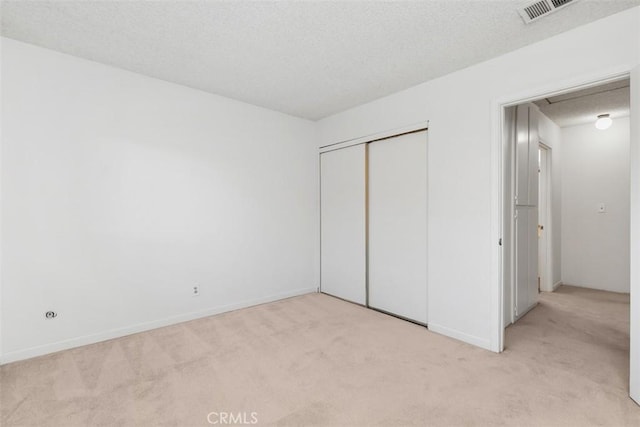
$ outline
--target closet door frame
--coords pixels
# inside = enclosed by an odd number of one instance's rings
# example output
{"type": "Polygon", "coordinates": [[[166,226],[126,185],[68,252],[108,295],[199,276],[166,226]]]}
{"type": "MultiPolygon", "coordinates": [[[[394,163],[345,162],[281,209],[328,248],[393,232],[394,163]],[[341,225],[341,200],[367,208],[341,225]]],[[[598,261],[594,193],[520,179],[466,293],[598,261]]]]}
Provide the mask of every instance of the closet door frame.
{"type": "MultiPolygon", "coordinates": [[[[377,141],[398,137],[403,135],[425,131],[426,133],[425,137],[428,137],[429,121],[427,120],[364,136],[340,141],[320,146],[319,151],[319,159],[322,154],[333,151],[358,145],[365,144],[365,250],[365,260],[366,264],[365,273],[365,306],[370,309],[378,311],[414,323],[424,326],[428,325],[428,311],[427,314],[427,325],[408,318],[371,307],[369,303],[369,270],[368,266],[369,262],[369,243],[368,239],[369,231],[369,222],[368,189],[369,185],[368,166],[368,145],[377,141]]],[[[322,292],[322,240],[320,237],[320,257],[319,261],[320,281],[319,291],[322,292]]],[[[320,214],[320,236],[322,236],[322,214],[320,214]]],[[[322,201],[320,197],[320,209],[322,209],[322,201]]],[[[428,165],[427,163],[427,182],[428,180],[428,165]]],[[[320,186],[322,181],[322,176],[320,176],[320,186]]],[[[428,208],[428,193],[427,195],[427,210],[428,208]]],[[[428,264],[428,259],[426,259],[424,264],[428,264]]],[[[427,234],[428,232],[428,217],[427,220],[427,234]]],[[[427,254],[428,252],[428,239],[427,241],[427,254]]],[[[428,282],[427,284],[427,294],[428,292],[428,282]]]]}

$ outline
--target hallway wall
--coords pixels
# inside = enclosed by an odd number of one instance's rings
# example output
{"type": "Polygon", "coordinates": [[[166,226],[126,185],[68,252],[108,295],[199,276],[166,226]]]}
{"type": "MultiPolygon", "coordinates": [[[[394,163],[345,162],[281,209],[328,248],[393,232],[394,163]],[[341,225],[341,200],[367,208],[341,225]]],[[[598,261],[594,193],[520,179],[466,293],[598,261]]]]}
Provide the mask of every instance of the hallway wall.
{"type": "Polygon", "coordinates": [[[611,129],[600,131],[592,123],[562,128],[562,151],[563,155],[562,176],[562,283],[567,284],[617,292],[629,293],[629,164],[630,122],[628,117],[614,119],[611,129]],[[605,213],[598,212],[599,203],[605,203],[605,213]]]}

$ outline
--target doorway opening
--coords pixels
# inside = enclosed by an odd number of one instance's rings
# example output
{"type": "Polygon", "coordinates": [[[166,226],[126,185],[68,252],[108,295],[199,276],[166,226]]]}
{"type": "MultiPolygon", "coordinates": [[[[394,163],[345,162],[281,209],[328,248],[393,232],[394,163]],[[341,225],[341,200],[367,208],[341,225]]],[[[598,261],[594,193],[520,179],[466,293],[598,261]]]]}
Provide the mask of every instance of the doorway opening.
{"type": "Polygon", "coordinates": [[[504,343],[509,352],[524,348],[548,359],[576,359],[577,352],[605,362],[587,369],[591,372],[607,372],[607,379],[626,382],[629,363],[630,335],[631,266],[630,251],[632,205],[630,196],[632,167],[628,163],[632,155],[630,89],[630,76],[623,76],[577,89],[531,99],[527,102],[504,106],[502,159],[503,259],[502,270],[504,343]],[[608,113],[614,124],[607,130],[594,126],[597,116],[608,113]],[[538,343],[535,349],[522,344],[528,340],[538,343]]]}
{"type": "Polygon", "coordinates": [[[628,163],[630,144],[629,120],[630,104],[629,79],[624,78],[603,84],[555,96],[549,96],[505,109],[505,217],[504,230],[506,255],[504,285],[505,325],[512,324],[537,305],[539,291],[551,292],[562,283],[571,285],[629,294],[629,242],[630,226],[629,167],[628,163]],[[605,113],[616,123],[609,131],[594,127],[595,118],[605,113]]]}

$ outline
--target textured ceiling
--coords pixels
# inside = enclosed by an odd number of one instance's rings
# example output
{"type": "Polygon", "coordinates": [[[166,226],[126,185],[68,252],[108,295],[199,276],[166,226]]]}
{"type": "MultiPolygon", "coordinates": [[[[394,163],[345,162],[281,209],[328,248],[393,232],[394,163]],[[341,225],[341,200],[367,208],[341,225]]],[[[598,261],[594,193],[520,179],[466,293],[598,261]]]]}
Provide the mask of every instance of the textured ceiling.
{"type": "Polygon", "coordinates": [[[630,95],[629,78],[619,81],[593,87],[549,98],[545,98],[535,102],[544,114],[561,127],[571,126],[595,121],[599,114],[610,114],[612,118],[628,116],[630,109],[630,95]]]}
{"type": "Polygon", "coordinates": [[[581,0],[533,24],[525,25],[515,10],[521,1],[449,0],[445,1],[333,2],[97,1],[2,1],[2,35],[37,45],[309,119],[318,119],[496,56],[639,4],[640,0],[595,1],[581,0]]]}

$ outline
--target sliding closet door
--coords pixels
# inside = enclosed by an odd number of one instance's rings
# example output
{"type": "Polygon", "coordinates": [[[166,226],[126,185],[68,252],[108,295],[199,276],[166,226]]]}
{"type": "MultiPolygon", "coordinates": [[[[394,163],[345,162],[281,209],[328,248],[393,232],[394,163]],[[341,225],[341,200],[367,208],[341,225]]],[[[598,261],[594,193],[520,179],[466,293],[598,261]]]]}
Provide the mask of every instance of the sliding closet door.
{"type": "Polygon", "coordinates": [[[365,145],[363,144],[320,154],[321,168],[321,291],[357,303],[366,304],[366,198],[365,145]]]}
{"type": "Polygon", "coordinates": [[[368,148],[369,202],[369,253],[368,258],[369,306],[421,323],[427,324],[427,139],[426,130],[370,143],[368,148]]]}

